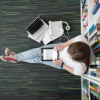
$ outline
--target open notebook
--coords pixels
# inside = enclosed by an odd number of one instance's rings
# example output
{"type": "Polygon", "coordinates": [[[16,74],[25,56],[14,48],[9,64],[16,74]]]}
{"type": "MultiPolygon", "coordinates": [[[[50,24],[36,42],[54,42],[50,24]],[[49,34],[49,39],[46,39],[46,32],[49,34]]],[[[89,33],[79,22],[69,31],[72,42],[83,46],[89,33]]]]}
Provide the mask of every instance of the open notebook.
{"type": "Polygon", "coordinates": [[[57,51],[53,51],[55,50],[52,48],[43,48],[41,49],[42,55],[42,61],[52,61],[53,59],[57,59],[59,55],[57,51]]]}

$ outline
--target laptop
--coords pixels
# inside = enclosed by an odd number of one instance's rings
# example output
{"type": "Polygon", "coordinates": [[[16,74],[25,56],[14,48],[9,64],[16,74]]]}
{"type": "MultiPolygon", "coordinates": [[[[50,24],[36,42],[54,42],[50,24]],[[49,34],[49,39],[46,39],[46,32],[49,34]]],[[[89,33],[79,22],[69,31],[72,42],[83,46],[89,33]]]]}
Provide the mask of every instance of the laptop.
{"type": "Polygon", "coordinates": [[[48,25],[42,20],[40,14],[32,23],[28,25],[25,29],[27,31],[28,35],[30,35],[32,39],[36,40],[37,39],[42,36],[44,32],[48,29],[48,25]]]}

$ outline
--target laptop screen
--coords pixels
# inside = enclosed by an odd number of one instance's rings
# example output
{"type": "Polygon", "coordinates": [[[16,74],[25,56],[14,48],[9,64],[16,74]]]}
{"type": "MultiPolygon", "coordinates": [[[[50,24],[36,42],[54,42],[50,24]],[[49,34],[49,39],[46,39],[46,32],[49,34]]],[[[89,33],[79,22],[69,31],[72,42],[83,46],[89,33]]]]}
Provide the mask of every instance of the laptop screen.
{"type": "Polygon", "coordinates": [[[26,29],[26,31],[28,31],[33,35],[38,29],[42,27],[43,23],[41,20],[40,16],[36,18],[26,29]]]}

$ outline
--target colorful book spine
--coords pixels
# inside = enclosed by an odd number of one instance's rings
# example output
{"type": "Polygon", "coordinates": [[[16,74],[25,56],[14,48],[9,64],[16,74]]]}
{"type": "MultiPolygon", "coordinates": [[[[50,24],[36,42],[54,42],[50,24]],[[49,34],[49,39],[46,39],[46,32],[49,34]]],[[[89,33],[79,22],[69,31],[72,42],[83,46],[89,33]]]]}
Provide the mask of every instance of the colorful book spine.
{"type": "Polygon", "coordinates": [[[91,65],[100,65],[100,61],[98,60],[99,61],[95,61],[91,62],[91,65]]]}
{"type": "Polygon", "coordinates": [[[90,82],[90,85],[96,88],[98,87],[98,85],[92,82],[90,82]]]}
{"type": "Polygon", "coordinates": [[[97,97],[99,100],[99,94],[94,91],[90,89],[90,93],[97,97]]]}
{"type": "Polygon", "coordinates": [[[96,53],[100,51],[100,48],[97,49],[92,52],[96,53]]]}
{"type": "Polygon", "coordinates": [[[84,0],[84,2],[82,4],[82,9],[84,7],[86,0],[84,0]]]}
{"type": "Polygon", "coordinates": [[[97,46],[92,49],[93,50],[94,50],[100,47],[100,44],[97,45],[97,46]]]}
{"type": "Polygon", "coordinates": [[[97,89],[90,85],[90,89],[96,92],[97,92],[97,89]]]}
{"type": "Polygon", "coordinates": [[[89,30],[89,33],[92,31],[95,26],[94,23],[89,30]]]}
{"type": "Polygon", "coordinates": [[[98,37],[95,37],[94,39],[89,42],[90,47],[91,46],[95,44],[95,43],[99,41],[98,37]]]}

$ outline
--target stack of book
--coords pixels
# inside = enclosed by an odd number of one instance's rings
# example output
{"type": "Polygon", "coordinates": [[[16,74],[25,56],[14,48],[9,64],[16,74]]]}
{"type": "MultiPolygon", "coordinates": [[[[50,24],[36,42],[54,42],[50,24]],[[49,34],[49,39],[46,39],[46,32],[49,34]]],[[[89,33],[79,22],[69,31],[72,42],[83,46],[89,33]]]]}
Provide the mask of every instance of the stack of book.
{"type": "Polygon", "coordinates": [[[89,44],[91,47],[96,57],[99,57],[100,55],[100,23],[96,23],[98,24],[93,24],[89,30],[89,39],[88,37],[89,44]]]}
{"type": "Polygon", "coordinates": [[[85,31],[88,25],[88,5],[87,0],[83,0],[81,1],[82,5],[82,13],[81,14],[82,18],[82,22],[83,26],[82,24],[84,31],[85,31]]]}
{"type": "Polygon", "coordinates": [[[89,88],[88,84],[88,80],[84,79],[83,80],[83,92],[82,90],[83,96],[83,100],[88,100],[89,96],[89,93],[88,88],[89,88]]]}
{"type": "Polygon", "coordinates": [[[100,100],[100,86],[99,86],[96,84],[92,82],[90,82],[90,87],[89,85],[90,89],[90,100],[100,100]]]}
{"type": "Polygon", "coordinates": [[[92,0],[91,6],[92,10],[92,14],[96,14],[96,13],[100,7],[100,5],[99,0],[92,0]]]}
{"type": "Polygon", "coordinates": [[[100,60],[96,61],[93,61],[90,66],[90,70],[89,68],[90,72],[90,75],[95,77],[99,77],[100,79],[100,60]]]}

